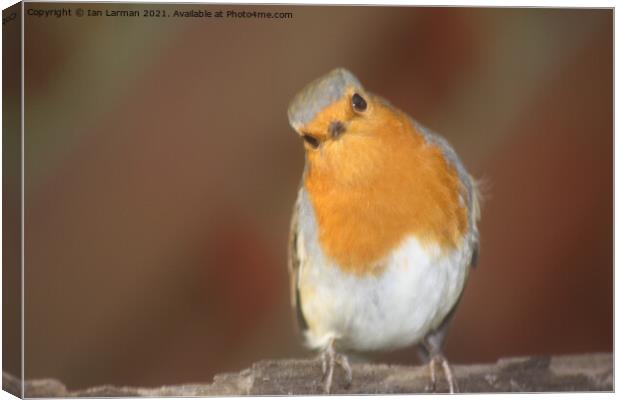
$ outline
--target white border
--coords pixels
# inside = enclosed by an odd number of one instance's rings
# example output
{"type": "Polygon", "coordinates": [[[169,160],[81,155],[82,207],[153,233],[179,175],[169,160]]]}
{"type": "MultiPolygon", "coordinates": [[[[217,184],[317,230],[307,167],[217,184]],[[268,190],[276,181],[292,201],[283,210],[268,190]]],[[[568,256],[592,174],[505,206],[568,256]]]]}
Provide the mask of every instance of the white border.
{"type": "MultiPolygon", "coordinates": [[[[209,1],[185,1],[152,0],[148,1],[132,1],[132,3],[187,3],[210,4],[265,4],[284,5],[382,5],[405,6],[453,6],[488,7],[551,7],[574,8],[615,8],[615,1],[527,1],[529,2],[509,0],[499,2],[495,1],[421,1],[391,0],[383,1],[379,4],[375,1],[363,0],[342,0],[336,1],[316,0],[310,3],[295,0],[284,2],[269,2],[253,0],[209,1]]],[[[24,54],[22,45],[21,56],[22,67],[21,98],[21,158],[21,197],[22,203],[21,218],[22,228],[21,232],[22,238],[21,249],[22,267],[22,377],[25,365],[24,352],[24,236],[24,166],[25,145],[24,134],[24,54]]],[[[613,124],[614,130],[614,262],[615,265],[615,249],[620,247],[620,240],[615,234],[615,228],[620,220],[615,212],[619,203],[616,197],[618,167],[615,162],[615,155],[618,149],[618,144],[615,138],[615,117],[619,110],[615,98],[617,86],[615,78],[617,72],[615,58],[618,35],[615,28],[615,14],[614,17],[614,120],[613,124]]],[[[558,399],[571,398],[580,399],[611,398],[614,394],[582,393],[553,393],[544,395],[545,399],[558,399]]],[[[491,394],[496,399],[522,399],[537,395],[525,394],[491,394]]],[[[619,279],[614,268],[614,350],[618,335],[615,325],[615,316],[616,304],[615,287],[618,287],[619,279]]],[[[373,396],[373,398],[394,400],[411,399],[411,396],[393,395],[389,396],[373,396]]],[[[3,9],[13,5],[17,1],[5,0],[0,0],[3,9]]],[[[23,44],[25,23],[24,11],[22,7],[22,25],[21,39],[23,44]]],[[[330,399],[351,399],[359,396],[330,396],[330,399]]],[[[13,399],[14,397],[5,392],[0,392],[0,399],[13,399]]],[[[459,395],[459,398],[478,398],[486,395],[459,395]]],[[[95,1],[69,1],[63,3],[104,3],[95,1]]],[[[415,395],[416,399],[428,399],[433,397],[427,395],[415,395]]],[[[2,145],[0,141],[0,174],[2,170],[2,145]]],[[[325,399],[325,397],[313,396],[302,396],[306,399],[325,399]]],[[[618,367],[617,358],[614,356],[614,372],[618,367]]],[[[106,1],[106,3],[128,3],[124,1],[106,1]]],[[[264,399],[274,399],[282,397],[260,397],[264,399]]],[[[2,221],[2,212],[0,208],[0,224],[2,221]]],[[[0,242],[0,257],[2,253],[2,246],[0,242]]],[[[0,295],[2,278],[0,274],[0,295]]],[[[0,363],[2,353],[0,348],[0,363]]],[[[614,388],[617,382],[614,378],[614,388]]],[[[45,2],[36,0],[31,2],[45,2]]],[[[0,40],[0,51],[2,45],[0,40]]]]}

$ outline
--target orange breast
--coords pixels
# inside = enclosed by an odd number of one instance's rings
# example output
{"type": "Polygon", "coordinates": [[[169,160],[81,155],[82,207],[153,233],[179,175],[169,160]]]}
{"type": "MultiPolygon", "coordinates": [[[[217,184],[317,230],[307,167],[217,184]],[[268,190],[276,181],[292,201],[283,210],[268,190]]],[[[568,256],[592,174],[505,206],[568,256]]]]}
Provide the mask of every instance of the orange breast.
{"type": "Polygon", "coordinates": [[[376,105],[372,117],[350,125],[350,130],[337,140],[324,145],[319,151],[308,153],[309,168],[305,177],[304,184],[314,208],[319,228],[319,240],[324,252],[348,272],[360,275],[380,273],[384,266],[378,263],[408,236],[413,235],[425,246],[436,245],[445,252],[459,244],[468,227],[467,212],[460,199],[464,189],[455,170],[444,158],[440,148],[428,144],[406,117],[386,106],[376,105]]]}

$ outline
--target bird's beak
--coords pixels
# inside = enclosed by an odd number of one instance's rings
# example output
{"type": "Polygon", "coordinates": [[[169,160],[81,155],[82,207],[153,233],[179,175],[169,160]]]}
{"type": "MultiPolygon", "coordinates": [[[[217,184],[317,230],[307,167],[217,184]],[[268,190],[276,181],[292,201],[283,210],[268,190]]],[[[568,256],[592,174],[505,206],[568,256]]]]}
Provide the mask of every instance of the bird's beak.
{"type": "Polygon", "coordinates": [[[302,132],[301,135],[302,138],[305,142],[307,144],[313,149],[314,149],[318,148],[320,144],[320,140],[317,137],[307,133],[302,132]]]}

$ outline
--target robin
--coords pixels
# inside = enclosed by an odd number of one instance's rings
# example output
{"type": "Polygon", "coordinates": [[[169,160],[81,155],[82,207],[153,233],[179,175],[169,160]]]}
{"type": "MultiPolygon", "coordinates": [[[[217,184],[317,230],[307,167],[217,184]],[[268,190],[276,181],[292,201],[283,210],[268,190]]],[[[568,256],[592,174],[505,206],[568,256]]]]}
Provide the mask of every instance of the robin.
{"type": "Polygon", "coordinates": [[[319,350],[322,361],[324,391],[330,394],[335,365],[339,365],[344,371],[348,387],[352,381],[352,370],[344,351],[381,351],[416,345],[429,366],[431,390],[435,390],[437,366],[441,366],[451,393],[458,390],[453,372],[441,349],[451,317],[460,298],[470,269],[477,259],[479,206],[476,184],[445,139],[435,134],[383,99],[365,90],[353,74],[342,68],[332,71],[309,84],[293,99],[288,110],[289,123],[305,142],[305,165],[292,219],[289,249],[289,267],[292,303],[308,347],[319,350]]]}

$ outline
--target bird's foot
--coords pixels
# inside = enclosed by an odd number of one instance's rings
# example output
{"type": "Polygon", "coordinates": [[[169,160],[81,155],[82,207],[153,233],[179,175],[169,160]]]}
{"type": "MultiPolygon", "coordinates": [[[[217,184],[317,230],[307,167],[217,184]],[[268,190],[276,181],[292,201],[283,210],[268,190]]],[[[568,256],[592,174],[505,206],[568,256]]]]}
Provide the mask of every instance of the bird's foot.
{"type": "Polygon", "coordinates": [[[456,379],[450,365],[445,357],[441,354],[437,354],[432,357],[428,363],[430,375],[430,384],[427,388],[427,391],[431,392],[435,392],[437,387],[437,377],[436,370],[438,363],[442,367],[449,389],[449,393],[456,393],[459,391],[456,379]]]}
{"type": "Polygon", "coordinates": [[[335,365],[339,365],[344,371],[346,381],[345,388],[349,388],[352,383],[352,371],[350,365],[346,356],[342,354],[338,353],[334,350],[333,340],[331,340],[326,348],[322,351],[320,356],[322,365],[324,393],[326,394],[330,394],[333,380],[335,365]]]}

